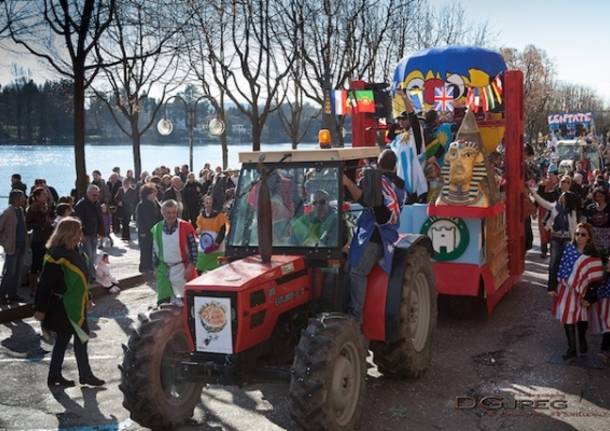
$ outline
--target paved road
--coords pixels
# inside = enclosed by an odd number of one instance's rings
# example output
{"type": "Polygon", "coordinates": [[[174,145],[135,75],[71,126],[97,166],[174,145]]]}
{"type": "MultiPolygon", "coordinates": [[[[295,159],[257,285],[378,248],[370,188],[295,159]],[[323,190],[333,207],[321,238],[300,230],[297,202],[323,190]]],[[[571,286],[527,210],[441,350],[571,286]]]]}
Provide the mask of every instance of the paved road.
{"type": "MultiPolygon", "coordinates": [[[[549,300],[543,289],[546,263],[531,254],[524,280],[503,301],[489,319],[459,320],[448,316],[443,308],[435,334],[432,369],[423,379],[411,382],[392,381],[381,377],[374,367],[369,369],[368,390],[361,430],[592,430],[610,429],[610,369],[597,370],[549,363],[549,358],[565,349],[562,328],[548,314],[549,300]],[[514,398],[566,400],[567,409],[501,409],[494,413],[482,408],[456,410],[455,399],[462,396],[497,396],[511,403],[514,398]]],[[[90,317],[96,336],[89,345],[94,372],[108,381],[106,389],[76,388],[50,393],[45,384],[50,346],[38,337],[39,325],[31,319],[0,326],[0,429],[138,430],[139,426],[129,420],[128,414],[121,406],[121,395],[118,389],[119,373],[117,366],[122,356],[121,345],[138,312],[145,311],[154,300],[152,289],[145,285],[122,292],[118,297],[103,297],[90,317]]],[[[205,390],[191,426],[184,429],[215,430],[263,430],[296,429],[288,414],[287,383],[253,385],[244,389],[212,387],[205,390]]],[[[69,350],[64,375],[77,379],[76,365],[69,350]]],[[[597,352],[600,341],[599,336],[590,336],[591,350],[597,352]]]]}

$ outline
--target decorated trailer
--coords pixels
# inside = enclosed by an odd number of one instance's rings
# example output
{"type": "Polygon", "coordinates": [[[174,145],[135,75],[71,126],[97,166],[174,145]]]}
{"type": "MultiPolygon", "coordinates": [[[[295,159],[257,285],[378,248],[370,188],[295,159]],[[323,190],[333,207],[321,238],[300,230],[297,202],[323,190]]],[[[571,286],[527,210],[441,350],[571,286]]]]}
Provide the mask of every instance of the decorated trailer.
{"type": "MultiPolygon", "coordinates": [[[[442,158],[433,158],[440,168],[442,184],[434,194],[430,188],[428,202],[405,205],[401,217],[401,233],[423,233],[431,239],[434,250],[434,269],[437,293],[453,298],[462,297],[479,298],[489,313],[520,278],[524,270],[524,213],[522,192],[524,183],[523,156],[523,77],[520,71],[507,70],[504,60],[498,52],[476,47],[450,46],[422,51],[400,62],[396,68],[392,88],[394,115],[398,116],[405,107],[399,93],[404,91],[415,109],[425,118],[436,118],[435,133],[428,134],[425,151],[420,151],[419,160],[425,171],[432,155],[444,154],[442,158]],[[437,115],[427,115],[433,109],[437,115]],[[439,154],[438,146],[444,147],[439,154]]],[[[379,129],[385,127],[376,114],[354,111],[352,117],[354,147],[376,145],[379,129]]],[[[366,82],[352,82],[352,89],[359,90],[367,88],[366,82]]]]}

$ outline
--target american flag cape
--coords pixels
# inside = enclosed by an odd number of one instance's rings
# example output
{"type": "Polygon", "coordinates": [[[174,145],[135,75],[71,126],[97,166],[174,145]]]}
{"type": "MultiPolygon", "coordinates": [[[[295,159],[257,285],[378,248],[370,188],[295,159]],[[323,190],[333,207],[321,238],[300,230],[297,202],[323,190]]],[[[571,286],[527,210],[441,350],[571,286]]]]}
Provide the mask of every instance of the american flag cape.
{"type": "Polygon", "coordinates": [[[604,283],[599,285],[597,289],[597,302],[591,307],[590,316],[590,321],[589,330],[594,334],[610,332],[610,276],[604,283]]]}
{"type": "Polygon", "coordinates": [[[603,266],[600,258],[585,255],[579,252],[574,245],[568,244],[565,248],[561,258],[558,276],[558,293],[556,297],[551,311],[553,316],[565,324],[573,324],[579,321],[588,321],[588,308],[582,306],[581,302],[586,292],[588,286],[593,282],[601,280],[603,273],[603,266]]]}

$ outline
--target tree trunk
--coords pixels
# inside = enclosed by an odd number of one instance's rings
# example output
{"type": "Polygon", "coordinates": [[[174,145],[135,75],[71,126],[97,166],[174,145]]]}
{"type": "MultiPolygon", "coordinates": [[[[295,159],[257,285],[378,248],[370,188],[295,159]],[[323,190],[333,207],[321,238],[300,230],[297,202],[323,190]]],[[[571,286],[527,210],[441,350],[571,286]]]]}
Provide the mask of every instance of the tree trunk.
{"type": "Polygon", "coordinates": [[[141,141],[141,136],[139,128],[139,114],[136,110],[132,115],[130,119],[131,132],[132,144],[133,160],[134,164],[134,177],[139,180],[142,169],[141,158],[141,151],[140,147],[141,141]]]}
{"type": "Polygon", "coordinates": [[[253,151],[260,151],[261,145],[261,141],[262,129],[258,123],[259,122],[256,122],[252,121],[252,134],[251,132],[252,140],[252,147],[253,151]]]}
{"type": "Polygon", "coordinates": [[[85,82],[84,70],[76,70],[75,74],[74,87],[74,147],[75,157],[76,181],[77,199],[85,195],[87,186],[85,152],[85,95],[84,80],[85,82]]]}
{"type": "Polygon", "coordinates": [[[226,170],[228,167],[228,146],[227,135],[226,131],[221,135],[219,136],[220,144],[221,144],[222,158],[222,162],[223,170],[226,170]]]}

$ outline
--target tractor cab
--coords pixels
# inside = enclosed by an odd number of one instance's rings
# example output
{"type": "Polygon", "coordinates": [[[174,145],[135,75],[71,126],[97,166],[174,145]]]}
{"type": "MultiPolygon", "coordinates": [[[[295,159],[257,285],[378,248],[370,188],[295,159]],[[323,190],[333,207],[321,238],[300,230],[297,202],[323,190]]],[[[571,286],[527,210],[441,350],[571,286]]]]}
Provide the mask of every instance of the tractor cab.
{"type": "Polygon", "coordinates": [[[348,231],[354,220],[352,207],[343,192],[342,177],[345,172],[351,176],[360,163],[376,160],[380,152],[378,147],[353,148],[309,150],[298,150],[286,152],[249,152],[240,154],[242,168],[231,217],[231,229],[228,237],[226,255],[231,259],[259,254],[258,222],[258,201],[262,178],[261,170],[265,170],[271,210],[271,244],[274,255],[298,255],[310,260],[344,259],[344,248],[351,235],[348,231]]]}

